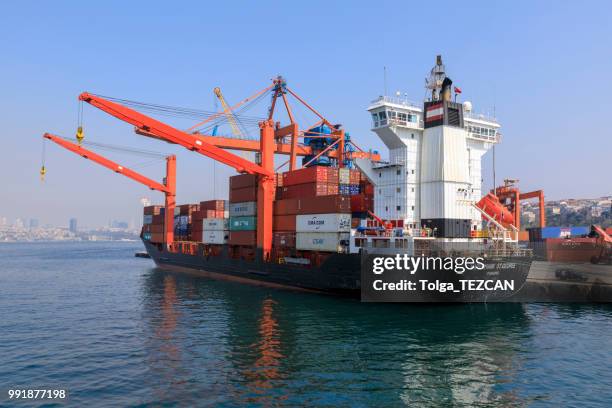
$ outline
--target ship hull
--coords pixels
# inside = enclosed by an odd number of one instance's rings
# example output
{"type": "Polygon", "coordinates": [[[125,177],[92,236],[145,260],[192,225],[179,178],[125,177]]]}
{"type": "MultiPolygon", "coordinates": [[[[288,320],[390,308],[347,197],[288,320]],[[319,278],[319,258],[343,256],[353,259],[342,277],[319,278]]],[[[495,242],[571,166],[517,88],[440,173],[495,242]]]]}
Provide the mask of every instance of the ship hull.
{"type": "MultiPolygon", "coordinates": [[[[158,267],[167,270],[208,278],[238,282],[274,288],[327,294],[357,298],[361,297],[361,256],[357,254],[333,254],[320,267],[314,267],[295,264],[282,264],[259,261],[248,261],[221,256],[208,257],[169,252],[156,246],[145,240],[143,242],[147,251],[158,267]]],[[[473,293],[448,300],[433,291],[430,296],[419,293],[404,301],[417,302],[437,302],[441,301],[468,302],[612,302],[612,272],[609,266],[604,265],[555,263],[538,261],[532,261],[528,258],[517,258],[513,260],[519,267],[509,275],[500,270],[498,274],[490,270],[484,278],[495,276],[499,279],[515,278],[515,292],[493,296],[490,292],[473,293]]],[[[446,274],[447,278],[456,276],[446,274]]],[[[482,277],[471,277],[477,279],[482,277]]]]}

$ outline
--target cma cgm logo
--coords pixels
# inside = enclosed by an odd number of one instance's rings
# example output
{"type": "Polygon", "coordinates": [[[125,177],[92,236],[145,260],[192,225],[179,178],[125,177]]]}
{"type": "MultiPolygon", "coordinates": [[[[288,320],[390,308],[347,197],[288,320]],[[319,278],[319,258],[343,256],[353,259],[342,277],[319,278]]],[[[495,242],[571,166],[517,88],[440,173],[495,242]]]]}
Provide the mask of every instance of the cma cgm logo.
{"type": "Polygon", "coordinates": [[[322,225],[324,224],[324,220],[320,220],[316,219],[314,220],[310,220],[308,221],[308,225],[322,225]]]}
{"type": "Polygon", "coordinates": [[[319,239],[313,239],[312,242],[314,245],[320,245],[324,244],[324,239],[317,238],[319,239]]]}

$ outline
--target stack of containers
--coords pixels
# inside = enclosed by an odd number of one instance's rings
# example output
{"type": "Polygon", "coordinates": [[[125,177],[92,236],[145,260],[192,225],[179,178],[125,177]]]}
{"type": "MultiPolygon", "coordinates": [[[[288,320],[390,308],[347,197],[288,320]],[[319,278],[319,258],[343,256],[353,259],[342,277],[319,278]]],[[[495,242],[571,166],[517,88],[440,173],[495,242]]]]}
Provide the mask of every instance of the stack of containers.
{"type": "Polygon", "coordinates": [[[185,204],[179,206],[175,208],[174,225],[174,239],[177,241],[191,241],[192,223],[192,215],[199,211],[199,204],[185,204]]]}
{"type": "Polygon", "coordinates": [[[201,241],[205,244],[215,245],[219,245],[226,244],[228,240],[229,236],[229,225],[228,218],[207,218],[202,221],[202,236],[201,241]]]}
{"type": "Polygon", "coordinates": [[[339,193],[345,195],[356,195],[360,193],[360,189],[359,182],[360,184],[361,175],[360,171],[355,169],[341,168],[339,171],[339,175],[338,179],[339,185],[339,193]]]}
{"type": "Polygon", "coordinates": [[[143,239],[148,240],[153,243],[163,243],[164,222],[165,208],[162,206],[156,205],[154,206],[150,206],[144,207],[143,224],[143,239]]]}
{"type": "MultiPolygon", "coordinates": [[[[217,220],[215,224],[222,225],[224,222],[227,223],[227,211],[225,211],[226,205],[225,200],[209,200],[200,202],[199,211],[193,212],[192,217],[191,239],[194,241],[207,243],[205,239],[206,226],[209,225],[207,220],[217,220]]],[[[212,241],[220,241],[220,238],[216,237],[217,238],[211,238],[212,241]]],[[[212,234],[216,236],[221,234],[212,234]]],[[[212,244],[217,242],[208,242],[212,244]]]]}
{"type": "Polygon", "coordinates": [[[280,196],[274,206],[273,235],[274,247],[281,250],[288,249],[294,249],[308,251],[343,252],[348,245],[350,229],[350,198],[339,194],[338,186],[339,174],[338,169],[320,166],[313,166],[289,172],[283,174],[280,196]]]}
{"type": "Polygon", "coordinates": [[[257,200],[258,180],[256,175],[247,174],[230,177],[229,206],[229,238],[228,242],[230,245],[249,246],[255,246],[257,241],[256,227],[257,223],[256,215],[257,209],[257,200]]]}
{"type": "Polygon", "coordinates": [[[352,219],[351,224],[354,229],[360,226],[366,226],[366,221],[369,216],[369,211],[374,211],[374,189],[372,184],[364,177],[360,176],[359,185],[359,193],[355,195],[351,195],[351,207],[352,219]]]}
{"type": "Polygon", "coordinates": [[[333,195],[338,195],[338,169],[322,166],[313,166],[283,173],[282,182],[282,187],[276,187],[281,190],[277,195],[277,199],[284,199],[333,195]]]}

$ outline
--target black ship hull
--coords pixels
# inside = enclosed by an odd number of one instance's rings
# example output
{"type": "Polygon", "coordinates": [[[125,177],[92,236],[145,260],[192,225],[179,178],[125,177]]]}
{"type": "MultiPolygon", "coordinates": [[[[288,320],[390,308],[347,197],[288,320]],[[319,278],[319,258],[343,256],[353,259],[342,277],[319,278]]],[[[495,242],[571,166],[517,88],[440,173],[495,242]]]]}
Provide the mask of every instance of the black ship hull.
{"type": "MultiPolygon", "coordinates": [[[[219,279],[283,289],[322,293],[359,298],[361,294],[361,268],[362,258],[360,254],[332,254],[319,266],[264,262],[260,260],[250,260],[234,259],[223,253],[218,256],[204,256],[170,252],[146,241],[143,241],[147,251],[158,267],[163,269],[215,279],[219,279]]],[[[467,292],[463,295],[450,298],[440,296],[434,292],[420,292],[405,301],[416,302],[437,302],[441,301],[462,302],[478,302],[515,301],[510,293],[506,292],[499,295],[488,292],[467,292]]],[[[470,277],[476,279],[514,279],[517,290],[524,286],[531,262],[529,258],[519,257],[512,260],[514,266],[511,270],[489,268],[480,275],[470,277]]],[[[456,277],[446,271],[440,271],[429,278],[456,277]]]]}

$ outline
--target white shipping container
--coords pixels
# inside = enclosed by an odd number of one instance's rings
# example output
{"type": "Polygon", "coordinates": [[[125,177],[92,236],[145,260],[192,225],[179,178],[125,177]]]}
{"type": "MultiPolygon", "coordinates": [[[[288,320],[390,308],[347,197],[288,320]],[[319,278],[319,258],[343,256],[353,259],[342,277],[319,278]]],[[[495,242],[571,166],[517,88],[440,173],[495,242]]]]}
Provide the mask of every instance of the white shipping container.
{"type": "Polygon", "coordinates": [[[330,252],[346,252],[349,245],[350,233],[324,232],[298,232],[296,235],[296,249],[301,250],[306,250],[330,252]]]}
{"type": "Polygon", "coordinates": [[[202,242],[205,244],[226,244],[229,236],[229,231],[203,231],[202,238],[202,242]]]}
{"type": "Polygon", "coordinates": [[[220,231],[229,230],[229,220],[226,218],[208,218],[202,220],[202,231],[220,231]]]}
{"type": "Polygon", "coordinates": [[[351,224],[351,214],[337,213],[333,213],[329,214],[318,214],[296,215],[296,231],[299,232],[350,232],[351,224]]]}
{"type": "Polygon", "coordinates": [[[180,215],[180,209],[179,207],[175,207],[174,210],[174,215],[176,216],[180,215]]]}
{"type": "Polygon", "coordinates": [[[154,216],[150,215],[144,215],[143,218],[143,224],[151,224],[153,219],[152,217],[154,216]]]}
{"type": "Polygon", "coordinates": [[[339,178],[339,184],[350,184],[350,172],[348,168],[341,168],[338,170],[339,178]]]}
{"type": "Polygon", "coordinates": [[[246,216],[255,216],[257,209],[257,202],[253,201],[252,202],[230,203],[229,206],[229,217],[246,216]]]}

